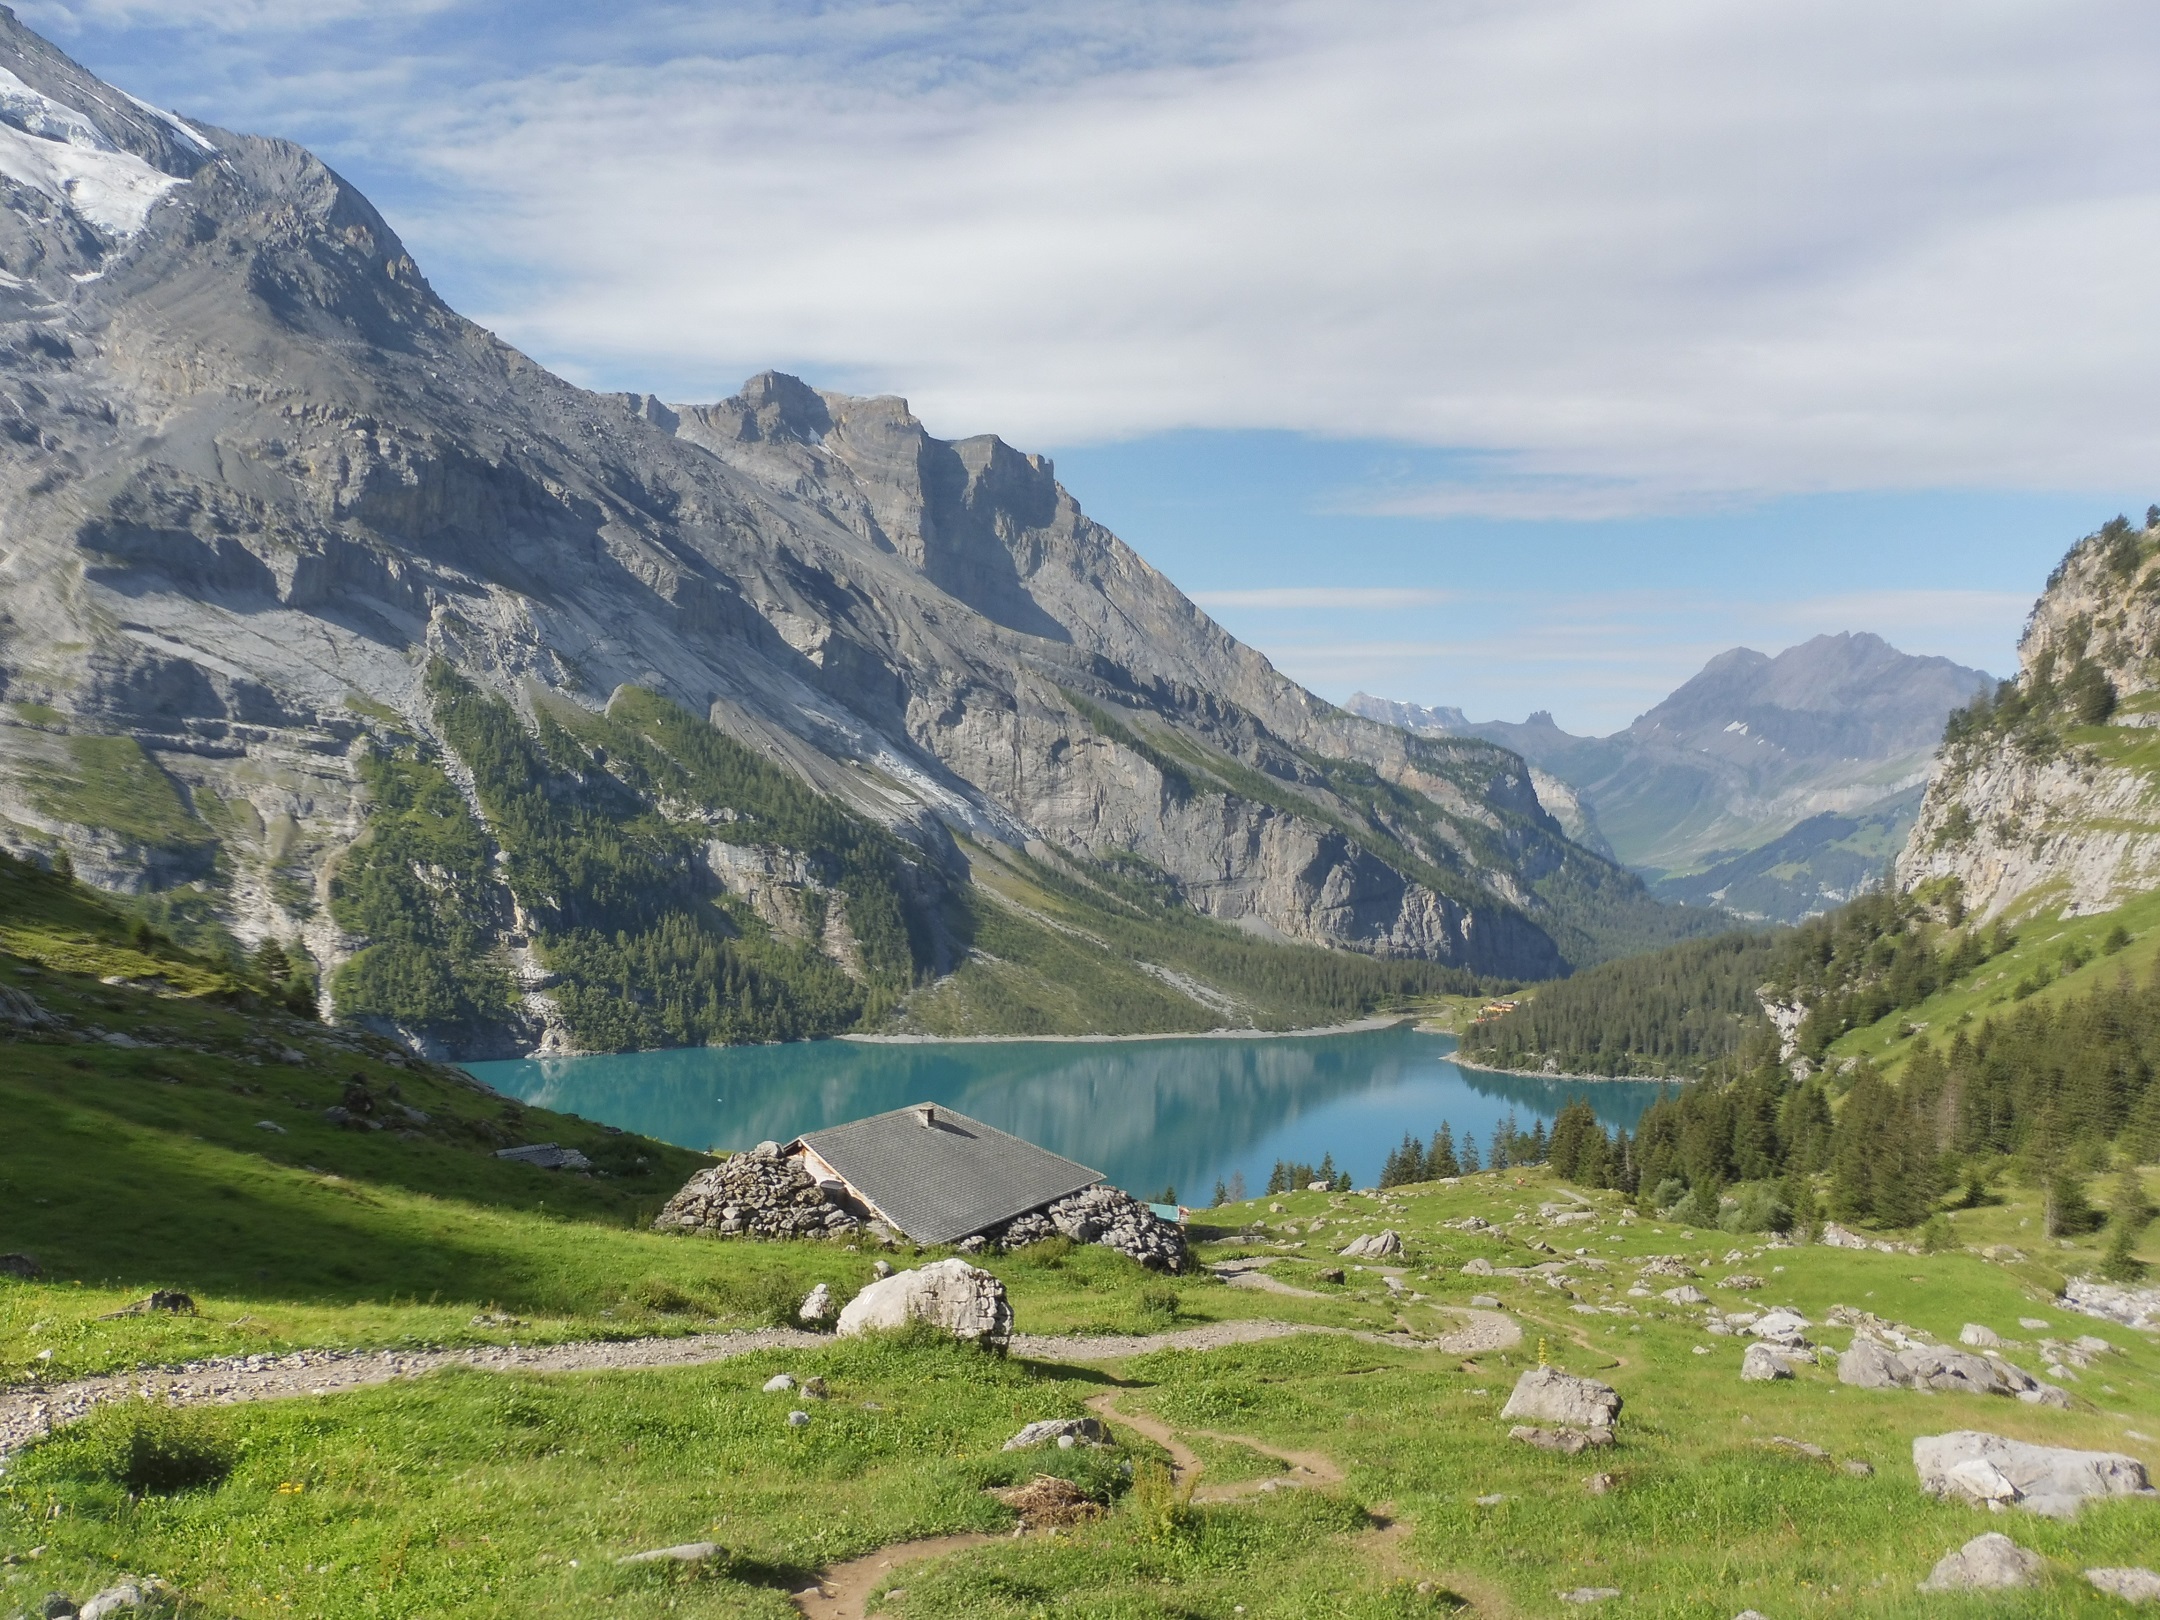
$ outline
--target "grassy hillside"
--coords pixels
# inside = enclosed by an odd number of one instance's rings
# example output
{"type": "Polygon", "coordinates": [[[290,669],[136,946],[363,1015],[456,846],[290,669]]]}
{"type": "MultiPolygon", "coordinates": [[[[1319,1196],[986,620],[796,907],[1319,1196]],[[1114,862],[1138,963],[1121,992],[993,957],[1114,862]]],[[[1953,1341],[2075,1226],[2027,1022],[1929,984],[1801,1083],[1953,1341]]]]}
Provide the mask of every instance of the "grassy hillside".
{"type": "MultiPolygon", "coordinates": [[[[1520,1171],[1371,1195],[1296,1194],[1219,1211],[1209,1257],[1268,1256],[1290,1295],[1158,1279],[1098,1250],[999,1258],[1023,1328],[1161,1329],[1229,1313],[1433,1332],[1474,1292],[1496,1294],[1525,1333],[1521,1346],[1465,1359],[1393,1344],[1324,1337],[1133,1357],[1114,1370],[996,1358],[920,1341],[840,1344],[679,1371],[546,1376],[461,1373],[316,1399],[158,1415],[121,1407],[61,1433],[17,1459],[0,1494],[0,1546],[41,1556],[0,1573],[7,1598],[94,1587],[121,1569],[158,1568],[191,1596],[190,1615],[449,1616],[650,1612],[780,1619],[819,1566],[921,1535],[990,1531],[991,1544],[888,1576],[880,1612],[936,1617],[1346,1615],[1365,1620],[1462,1612],[1557,1617],[1561,1591],[1616,1586],[1606,1613],[1722,1618],[1744,1604],[1783,1616],[1900,1616],[1936,1557],[1987,1527],[2050,1557],[2048,1585],[2018,1602],[2020,1616],[2113,1614],[2074,1572],[2144,1558],[2160,1530],[2160,1505],[2119,1501],[2066,1522],[1987,1517],[1919,1495],[1907,1460],[1912,1436],[1965,1426],[2149,1456],[2160,1419],[2160,1350],[2134,1334],[2063,1316],[2049,1304],[2047,1263],[1784,1248],[1636,1217],[1600,1194],[1590,1224],[1549,1225],[1545,1177],[1520,1171]],[[2074,1411],[2043,1411],[1989,1398],[1852,1392],[1815,1369],[1777,1387],[1739,1383],[1740,1340],[1704,1336],[1697,1311],[1625,1292],[1647,1255],[1684,1256],[1720,1307],[1858,1305],[1949,1339],[1970,1319],[2027,1339],[2019,1318],[2045,1315],[2059,1337],[2090,1329],[2120,1348],[2078,1384],[2074,1411]],[[1186,1433],[1221,1481],[1280,1469],[1258,1446],[1321,1453],[1347,1474],[1342,1488],[1183,1506],[1144,1473],[1161,1451],[1120,1423],[1116,1453],[1004,1453],[1022,1421],[1068,1414],[1114,1389],[1124,1407],[1186,1433]],[[1571,1460],[1510,1443],[1498,1411],[1516,1375],[1540,1359],[1614,1383],[1627,1403],[1612,1451],[1571,1460]],[[1101,1521],[1054,1537],[1005,1538],[1013,1518],[985,1490],[1048,1470],[1111,1502],[1101,1521]],[[1374,1271],[1322,1278],[1341,1241],[1383,1224],[1404,1234],[1409,1301],[1393,1301],[1374,1271]],[[760,1387],[776,1371],[825,1377],[831,1392],[799,1431],[760,1387]],[[710,1537],[728,1550],[706,1566],[623,1567],[623,1553],[710,1537]],[[1578,1250],[1561,1280],[1463,1275],[1467,1261],[1526,1266],[1578,1250]],[[1828,1463],[1768,1443],[1775,1435],[1824,1448],[1828,1463]],[[1768,1279],[1744,1292],[1718,1281],[1741,1267],[1768,1279]],[[1464,1234],[1454,1224],[1473,1212],[1502,1229],[1464,1234]],[[146,1453],[166,1468],[130,1494],[146,1453]],[[1142,1464],[1137,1490],[1117,1466],[1142,1464]]],[[[826,1247],[644,1239],[727,1279],[762,1269],[780,1293],[821,1277],[846,1290],[867,1274],[867,1258],[826,1247]]],[[[0,1288],[10,1319],[61,1320],[87,1304],[66,1278],[0,1288]]],[[[360,1299],[308,1320],[318,1342],[345,1342],[416,1306],[360,1299]]],[[[584,1223],[520,1222],[520,1246],[552,1253],[584,1223]]],[[[204,1298],[205,1318],[271,1309],[269,1288],[204,1298]]],[[[1986,1615],[2000,1606],[1950,1599],[1929,1612],[1986,1615]]],[[[1990,1235],[2033,1216],[2009,1205],[1990,1214],[1990,1235]]]]}
{"type": "Polygon", "coordinates": [[[2139,982],[2149,982],[2160,965],[2160,893],[2140,897],[2113,911],[2071,919],[2029,919],[2018,926],[2003,954],[1958,977],[1933,994],[1896,1009],[1839,1037],[1828,1050],[1836,1058],[1866,1056],[1889,1070],[1897,1070],[1921,1041],[1937,1041],[1976,1020],[2002,1016],[2023,1005],[2058,1003],[2120,980],[2126,972],[2139,982]]]}
{"type": "MultiPolygon", "coordinates": [[[[2033,1194],[1953,1216],[1958,1247],[1928,1256],[1789,1247],[1634,1215],[1614,1193],[1587,1194],[1592,1221],[1552,1224],[1550,1176],[1516,1169],[1378,1194],[1294,1194],[1214,1211],[1194,1234],[1206,1259],[1264,1258],[1287,1293],[1151,1275],[1108,1251],[1055,1244],[994,1258],[1024,1332],[1151,1333],[1249,1316],[1392,1333],[1386,1341],[1324,1336],[1133,1356],[1109,1370],[901,1340],[762,1354],[701,1368],[543,1376],[459,1371],[331,1396],[170,1412],[132,1403],[104,1410],[10,1460],[0,1495],[0,1613],[154,1568],[185,1592],[188,1620],[655,1614],[784,1618],[820,1566],[921,1535],[988,1531],[990,1543],[885,1577],[876,1612],[956,1620],[1040,1615],[1385,1620],[1459,1612],[1558,1617],[1561,1591],[1619,1587],[1604,1613],[1719,1620],[1748,1605],[1782,1617],[1909,1615],[1912,1585],[1943,1552],[1988,1527],[2049,1557],[2048,1583],[2015,1612],[2068,1618],[2116,1613],[2075,1571],[2150,1558],[2160,1503],[2119,1501],[2066,1522],[1984,1517],[1919,1495],[1908,1464],[1911,1437],[1962,1426],[2159,1457],[2160,1345],[2055,1308],[2062,1271],[2090,1264],[2096,1239],[2041,1243],[2033,1194]],[[2028,1316],[2118,1347],[2071,1384],[2074,1409],[1843,1389],[1822,1369],[1773,1387],[1738,1382],[1739,1340],[1704,1335],[1700,1310],[1627,1291],[1647,1255],[1684,1256],[1719,1307],[1853,1304],[1952,1340],[1965,1320],[1990,1323],[2032,1364],[2028,1316]],[[1116,1452],[1004,1453],[1003,1439],[1029,1419],[1077,1414],[1102,1393],[1184,1437],[1220,1482],[1279,1473],[1266,1448],[1321,1454],[1344,1483],[1205,1505],[1181,1501],[1152,1469],[1164,1453],[1113,1415],[1116,1452]],[[1509,1443],[1498,1411],[1518,1373],[1541,1358],[1613,1382],[1628,1402],[1613,1450],[1572,1460],[1509,1443]],[[1075,1531],[1011,1540],[1012,1513],[985,1491],[1047,1471],[1071,1477],[1110,1511],[1075,1531]],[[1476,1293],[1497,1294],[1523,1341],[1469,1358],[1417,1348],[1476,1293]],[[1403,1297],[1334,1254],[1349,1237],[1385,1226],[1404,1234],[1403,1297]],[[699,1566],[621,1566],[622,1554],[697,1539],[720,1541],[726,1555],[699,1566]],[[1874,1467],[1865,1479],[1765,1442],[1788,1435],[1874,1467]],[[825,1402],[761,1394],[775,1371],[827,1379],[825,1402]],[[1504,1268],[1559,1264],[1557,1279],[1464,1274],[1473,1259],[1504,1268]],[[2017,1245],[2007,1264],[1971,1252],[1995,1241],[2017,1245]]],[[[824,1244],[715,1243],[650,1234],[643,1220],[701,1157],[502,1101],[385,1046],[291,1018],[248,982],[158,943],[80,889],[0,866],[0,983],[64,1022],[0,1038],[0,1251],[35,1254],[41,1280],[0,1279],[0,1387],[229,1353],[668,1335],[771,1323],[820,1280],[845,1296],[870,1278],[873,1254],[824,1244]],[[605,1173],[554,1175],[494,1159],[499,1139],[577,1144],[605,1173]],[[320,1111],[357,1093],[429,1116],[383,1132],[338,1128],[320,1111]],[[157,1286],[190,1291],[198,1314],[111,1315],[157,1286]]],[[[1945,1598],[1930,1613],[2003,1613],[1999,1606],[1945,1598]]]]}

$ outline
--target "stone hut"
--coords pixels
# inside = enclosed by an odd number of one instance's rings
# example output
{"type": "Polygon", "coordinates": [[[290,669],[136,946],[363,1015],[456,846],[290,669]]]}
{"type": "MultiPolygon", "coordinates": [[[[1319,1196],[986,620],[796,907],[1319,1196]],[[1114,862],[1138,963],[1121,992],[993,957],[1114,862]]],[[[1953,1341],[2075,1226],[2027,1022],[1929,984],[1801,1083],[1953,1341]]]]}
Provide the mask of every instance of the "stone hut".
{"type": "Polygon", "coordinates": [[[769,1142],[696,1175],[662,1211],[655,1228],[723,1236],[875,1238],[977,1251],[993,1245],[1013,1247],[1055,1236],[1114,1247],[1156,1270],[1182,1271],[1189,1261],[1183,1233],[1126,1193],[1102,1184],[1101,1173],[941,1105],[926,1103],[811,1132],[785,1145],[769,1142]]]}

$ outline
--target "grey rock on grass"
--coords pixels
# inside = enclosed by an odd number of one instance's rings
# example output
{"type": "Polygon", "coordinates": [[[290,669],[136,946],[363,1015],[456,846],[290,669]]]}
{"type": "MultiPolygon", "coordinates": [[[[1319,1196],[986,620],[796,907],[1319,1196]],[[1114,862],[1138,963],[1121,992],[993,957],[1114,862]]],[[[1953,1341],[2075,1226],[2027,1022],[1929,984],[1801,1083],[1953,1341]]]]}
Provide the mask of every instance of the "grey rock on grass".
{"type": "Polygon", "coordinates": [[[1770,1344],[1758,1343],[1749,1346],[1744,1354],[1740,1374],[1741,1380],[1752,1382],[1768,1382],[1793,1379],[1794,1375],[1791,1365],[1770,1344]]]}
{"type": "Polygon", "coordinates": [[[2035,1585],[2045,1562],[2036,1554],[2017,1546],[2010,1538],[1994,1531],[1978,1536],[1942,1558],[1918,1589],[1927,1592],[2016,1589],[2035,1585]]]}
{"type": "Polygon", "coordinates": [[[1091,1417],[1073,1419],[1040,1420],[1030,1423],[1005,1443],[1002,1449],[1008,1451],[1027,1449],[1043,1444],[1068,1441],[1103,1447],[1111,1442],[1108,1431],[1100,1421],[1091,1417]]]}
{"type": "Polygon", "coordinates": [[[630,1554],[617,1559],[618,1565],[633,1566],[673,1563],[689,1564],[707,1561],[721,1556],[723,1549],[714,1542],[705,1541],[682,1544],[630,1554]]]}
{"type": "Polygon", "coordinates": [[[1917,1437],[1913,1443],[1914,1465],[1922,1488],[1934,1496],[2002,1508],[2013,1506],[2050,1517],[2072,1517],[2085,1501],[2104,1497],[2153,1495],[2143,1463],[2127,1455],[2035,1445],[1980,1431],[1959,1431],[1942,1435],[1917,1437]]]}
{"type": "Polygon", "coordinates": [[[1511,1419],[1589,1429],[1610,1429],[1622,1408],[1622,1398],[1613,1388],[1595,1380],[1573,1376],[1551,1367],[1530,1368],[1520,1376],[1500,1416],[1511,1419]]]}
{"type": "Polygon", "coordinates": [[[2084,1570],[2085,1577],[2096,1589],[2130,1603],[2160,1604],[2160,1573],[2145,1567],[2100,1567],[2084,1570]]]}
{"type": "Polygon", "coordinates": [[[1389,1229],[1359,1237],[1339,1251],[1340,1257],[1360,1259],[1381,1259],[1399,1256],[1403,1251],[1403,1243],[1399,1233],[1389,1229]]]}
{"type": "Polygon", "coordinates": [[[842,1337],[900,1328],[924,1322],[963,1341],[1002,1347],[1011,1339],[1014,1318],[1003,1285],[994,1275],[955,1257],[872,1282],[841,1311],[837,1331],[842,1337]]]}
{"type": "Polygon", "coordinates": [[[77,1614],[79,1620],[101,1620],[122,1614],[149,1615],[169,1615],[178,1605],[178,1593],[164,1582],[154,1577],[143,1579],[129,1577],[99,1592],[82,1605],[77,1614]]]}

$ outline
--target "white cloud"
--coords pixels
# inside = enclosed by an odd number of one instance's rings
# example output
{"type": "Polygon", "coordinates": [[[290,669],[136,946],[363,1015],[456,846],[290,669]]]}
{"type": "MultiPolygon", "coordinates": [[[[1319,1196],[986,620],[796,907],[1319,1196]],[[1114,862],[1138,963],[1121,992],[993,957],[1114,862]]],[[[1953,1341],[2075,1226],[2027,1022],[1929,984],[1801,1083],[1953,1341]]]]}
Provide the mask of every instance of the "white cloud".
{"type": "Polygon", "coordinates": [[[651,374],[721,386],[773,359],[839,382],[905,391],[940,430],[1066,442],[1191,425],[1278,427],[1514,451],[1529,482],[1427,494],[1425,510],[1606,516],[1697,491],[2116,483],[2144,475],[2160,409],[2147,381],[2160,359],[2160,100],[2160,12],[2128,0],[1882,6],[1854,0],[1521,0],[1334,0],[1230,8],[1219,61],[1181,39],[1165,67],[1136,34],[1129,58],[1072,48],[1048,68],[996,63],[934,84],[913,69],[899,93],[854,68],[805,78],[801,59],[721,55],[564,69],[492,86],[430,135],[424,156],[451,185],[454,205],[412,232],[425,244],[482,232],[529,280],[488,317],[514,339],[614,381],[651,374]]]}
{"type": "Polygon", "coordinates": [[[198,29],[185,52],[146,48],[147,94],[220,123],[327,141],[333,159],[368,174],[425,262],[491,294],[476,313],[553,364],[601,384],[710,395],[773,363],[835,386],[905,392],[938,431],[1068,444],[1190,426],[1279,428],[1482,450],[1492,457],[1462,482],[1361,493],[1355,509],[1425,516],[1608,518],[1696,511],[1763,492],[1935,486],[2112,487],[2144,481],[2160,416],[2160,279],[2160,11],[2144,0],[1921,0],[1895,7],[1860,0],[1115,0],[1079,9],[1036,0],[747,0],[721,8],[627,0],[597,16],[541,0],[516,11],[477,0],[26,0],[32,23],[121,42],[198,29]]]}
{"type": "Polygon", "coordinates": [[[88,28],[205,28],[226,34],[271,33],[282,34],[307,33],[357,17],[416,16],[452,9],[457,0],[256,0],[20,0],[16,8],[26,23],[52,36],[74,35],[88,28]]]}

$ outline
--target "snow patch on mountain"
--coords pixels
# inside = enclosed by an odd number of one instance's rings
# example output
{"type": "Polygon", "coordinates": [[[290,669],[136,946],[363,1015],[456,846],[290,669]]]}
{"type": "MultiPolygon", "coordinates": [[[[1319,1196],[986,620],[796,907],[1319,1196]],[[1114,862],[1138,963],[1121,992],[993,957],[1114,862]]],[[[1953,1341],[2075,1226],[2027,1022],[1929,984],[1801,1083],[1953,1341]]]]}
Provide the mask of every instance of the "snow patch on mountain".
{"type": "Polygon", "coordinates": [[[121,91],[134,105],[162,121],[207,156],[216,156],[220,149],[197,130],[170,111],[158,107],[127,92],[121,91]]]}
{"type": "Polygon", "coordinates": [[[0,67],[0,174],[64,205],[101,232],[125,238],[142,229],[152,205],[185,180],[161,172],[136,155],[120,150],[94,121],[76,109],[37,92],[8,70],[0,67]]]}

